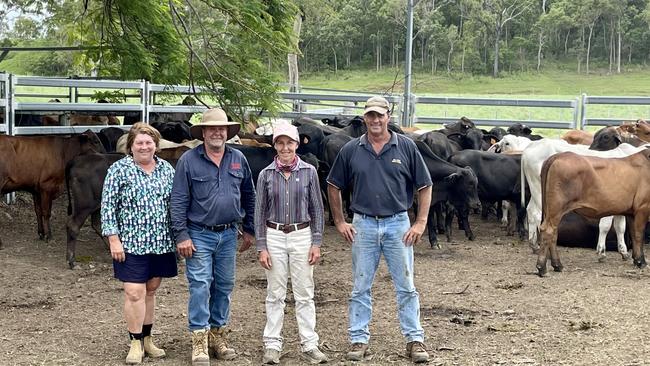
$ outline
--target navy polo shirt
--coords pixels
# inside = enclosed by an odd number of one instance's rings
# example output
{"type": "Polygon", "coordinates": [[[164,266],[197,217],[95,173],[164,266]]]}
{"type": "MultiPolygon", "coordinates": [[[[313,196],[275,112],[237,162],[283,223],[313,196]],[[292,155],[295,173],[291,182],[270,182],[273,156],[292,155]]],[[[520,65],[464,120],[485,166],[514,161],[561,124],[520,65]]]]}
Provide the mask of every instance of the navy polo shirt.
{"type": "Polygon", "coordinates": [[[391,137],[378,154],[375,153],[365,134],[348,142],[338,154],[327,179],[328,183],[340,189],[352,186],[352,193],[351,210],[356,213],[377,216],[388,216],[405,211],[411,207],[415,189],[420,189],[433,184],[428,170],[415,144],[410,138],[390,131],[391,137]]]}

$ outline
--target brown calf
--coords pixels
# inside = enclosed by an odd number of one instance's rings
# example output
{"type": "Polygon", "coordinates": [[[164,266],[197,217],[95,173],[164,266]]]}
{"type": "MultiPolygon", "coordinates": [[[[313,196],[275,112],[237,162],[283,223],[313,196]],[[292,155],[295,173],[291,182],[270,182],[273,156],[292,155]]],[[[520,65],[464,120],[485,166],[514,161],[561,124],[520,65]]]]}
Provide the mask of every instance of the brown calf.
{"type": "Polygon", "coordinates": [[[562,268],[556,244],[559,223],[565,214],[572,211],[589,218],[600,218],[613,215],[629,215],[634,217],[632,257],[636,266],[641,268],[647,265],[643,254],[642,237],[646,223],[650,214],[650,187],[647,183],[650,179],[650,150],[646,149],[640,152],[624,158],[602,158],[583,156],[568,152],[554,155],[544,162],[541,174],[543,221],[540,227],[541,237],[541,245],[537,262],[538,274],[543,277],[546,273],[546,264],[549,253],[554,270],[560,272],[562,268]]]}
{"type": "Polygon", "coordinates": [[[560,138],[571,144],[575,145],[578,144],[587,145],[591,145],[595,136],[591,133],[586,131],[578,130],[569,130],[560,138]]]}
{"type": "Polygon", "coordinates": [[[95,133],[89,130],[81,134],[70,137],[54,136],[10,136],[0,135],[0,194],[18,191],[26,191],[32,194],[37,218],[39,238],[46,241],[52,237],[50,225],[51,207],[52,201],[63,191],[64,185],[65,167],[68,161],[78,155],[92,151],[104,152],[103,146],[95,133]]]}

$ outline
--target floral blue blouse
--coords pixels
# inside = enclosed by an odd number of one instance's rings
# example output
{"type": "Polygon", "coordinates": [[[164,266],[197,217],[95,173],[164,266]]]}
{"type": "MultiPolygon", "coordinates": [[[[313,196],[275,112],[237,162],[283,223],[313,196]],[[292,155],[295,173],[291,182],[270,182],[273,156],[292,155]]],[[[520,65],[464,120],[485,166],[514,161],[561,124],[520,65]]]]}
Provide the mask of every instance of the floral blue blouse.
{"type": "Polygon", "coordinates": [[[161,254],[175,251],[176,248],[173,239],[169,209],[169,205],[174,175],[174,169],[169,163],[155,156],[156,167],[150,176],[136,164],[131,156],[126,156],[110,166],[103,186],[101,206],[102,236],[118,235],[126,253],[138,255],[151,254],[161,254]]]}

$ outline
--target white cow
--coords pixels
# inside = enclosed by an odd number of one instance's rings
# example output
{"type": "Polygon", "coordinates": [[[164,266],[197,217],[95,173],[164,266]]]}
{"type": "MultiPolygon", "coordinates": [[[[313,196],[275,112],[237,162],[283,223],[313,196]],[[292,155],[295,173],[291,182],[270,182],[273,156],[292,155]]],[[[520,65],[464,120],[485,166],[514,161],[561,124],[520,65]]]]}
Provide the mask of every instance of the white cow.
{"type": "MultiPolygon", "coordinates": [[[[541,169],[545,160],[556,153],[569,151],[583,155],[609,158],[624,157],[644,150],[645,146],[637,147],[627,144],[621,144],[618,148],[607,151],[590,150],[586,145],[570,145],[566,141],[557,139],[543,139],[532,143],[522,152],[521,165],[522,204],[525,204],[525,184],[528,183],[531,195],[530,201],[527,207],[527,216],[530,244],[535,251],[539,249],[537,234],[538,228],[541,223],[542,215],[541,169]]],[[[618,249],[624,259],[629,257],[624,240],[625,220],[624,216],[610,216],[601,219],[599,225],[599,235],[597,247],[597,252],[601,259],[605,257],[605,242],[606,236],[613,223],[617,236],[618,249]]]]}
{"type": "Polygon", "coordinates": [[[526,137],[518,136],[507,134],[499,141],[491,146],[487,151],[500,152],[506,153],[509,152],[522,151],[531,143],[530,139],[526,137]]]}

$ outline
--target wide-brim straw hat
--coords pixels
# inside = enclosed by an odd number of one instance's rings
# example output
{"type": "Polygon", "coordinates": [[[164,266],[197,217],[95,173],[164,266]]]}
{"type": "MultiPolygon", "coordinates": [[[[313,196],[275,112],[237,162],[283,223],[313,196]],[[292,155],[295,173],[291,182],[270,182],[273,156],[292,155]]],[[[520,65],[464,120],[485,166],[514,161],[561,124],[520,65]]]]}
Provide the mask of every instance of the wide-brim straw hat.
{"type": "Polygon", "coordinates": [[[219,108],[213,108],[207,110],[203,113],[201,122],[192,126],[190,129],[191,136],[195,139],[203,140],[202,129],[209,126],[224,126],[228,127],[227,140],[233,138],[240,131],[240,125],[238,122],[228,121],[228,118],[225,112],[219,108]]]}

